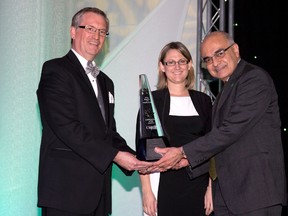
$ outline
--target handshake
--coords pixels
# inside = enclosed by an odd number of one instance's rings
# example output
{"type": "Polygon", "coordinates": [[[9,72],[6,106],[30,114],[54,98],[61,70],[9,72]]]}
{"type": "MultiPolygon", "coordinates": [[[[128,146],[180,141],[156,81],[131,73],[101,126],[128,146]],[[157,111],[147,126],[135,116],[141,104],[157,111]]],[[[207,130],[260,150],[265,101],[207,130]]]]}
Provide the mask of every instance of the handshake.
{"type": "Polygon", "coordinates": [[[157,161],[150,162],[138,160],[134,155],[128,152],[120,151],[118,152],[113,161],[125,169],[131,171],[136,170],[141,174],[147,174],[155,172],[164,172],[170,169],[177,170],[184,167],[188,166],[189,164],[188,160],[187,160],[182,147],[169,147],[165,148],[155,147],[155,152],[163,156],[157,161]]]}
{"type": "Polygon", "coordinates": [[[163,156],[157,161],[153,162],[139,161],[139,166],[141,163],[141,168],[137,169],[140,174],[147,174],[155,172],[164,172],[170,169],[176,170],[180,169],[189,165],[189,163],[184,152],[182,147],[171,147],[165,148],[155,147],[155,152],[163,156]]]}

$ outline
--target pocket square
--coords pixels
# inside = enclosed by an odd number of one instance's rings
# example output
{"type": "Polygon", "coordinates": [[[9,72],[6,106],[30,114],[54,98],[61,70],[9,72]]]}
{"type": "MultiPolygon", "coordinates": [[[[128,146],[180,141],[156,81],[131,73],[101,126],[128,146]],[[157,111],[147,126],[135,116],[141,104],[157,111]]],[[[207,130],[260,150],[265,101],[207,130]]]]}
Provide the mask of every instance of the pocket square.
{"type": "Polygon", "coordinates": [[[115,104],[114,103],[114,97],[110,91],[109,93],[109,103],[115,104]]]}

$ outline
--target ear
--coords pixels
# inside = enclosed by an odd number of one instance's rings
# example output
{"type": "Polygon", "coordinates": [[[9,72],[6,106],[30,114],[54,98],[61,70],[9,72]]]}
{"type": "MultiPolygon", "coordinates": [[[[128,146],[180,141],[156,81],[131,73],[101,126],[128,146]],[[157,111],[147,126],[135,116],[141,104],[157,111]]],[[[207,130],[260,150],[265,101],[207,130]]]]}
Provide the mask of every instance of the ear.
{"type": "Polygon", "coordinates": [[[76,27],[71,26],[70,29],[70,37],[73,39],[75,39],[76,33],[76,27]]]}
{"type": "Polygon", "coordinates": [[[163,64],[161,63],[163,62],[159,62],[159,67],[161,71],[165,72],[165,68],[163,64]]]}
{"type": "Polygon", "coordinates": [[[237,57],[240,57],[239,48],[238,44],[237,43],[233,43],[235,44],[231,47],[233,50],[233,51],[237,57]]]}

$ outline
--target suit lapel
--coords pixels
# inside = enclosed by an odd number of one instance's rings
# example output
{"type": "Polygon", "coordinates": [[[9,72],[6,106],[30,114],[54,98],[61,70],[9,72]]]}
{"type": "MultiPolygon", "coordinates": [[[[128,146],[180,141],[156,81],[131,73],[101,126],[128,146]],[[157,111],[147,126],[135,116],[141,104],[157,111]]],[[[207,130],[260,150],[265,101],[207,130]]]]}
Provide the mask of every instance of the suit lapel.
{"type": "MultiPolygon", "coordinates": [[[[71,64],[72,64],[76,74],[76,77],[80,77],[78,78],[83,81],[83,85],[90,89],[88,89],[89,94],[91,94],[91,98],[95,99],[96,102],[99,109],[100,114],[101,112],[100,107],[98,101],[91,83],[85,71],[80,62],[74,53],[70,50],[67,55],[68,58],[71,64]]],[[[105,84],[105,80],[103,74],[100,74],[104,72],[100,72],[100,73],[97,77],[97,78],[99,81],[100,86],[102,93],[103,100],[105,111],[105,116],[107,120],[107,126],[109,121],[108,115],[109,117],[109,108],[108,104],[109,100],[108,97],[108,93],[107,88],[105,84]]]]}
{"type": "Polygon", "coordinates": [[[241,60],[238,64],[235,70],[229,79],[227,83],[223,86],[222,90],[219,94],[219,98],[217,95],[217,98],[215,102],[216,104],[215,108],[213,108],[213,114],[219,110],[223,105],[225,101],[228,97],[232,90],[235,84],[243,72],[243,68],[245,67],[246,63],[244,60],[241,60]]]}
{"type": "Polygon", "coordinates": [[[90,90],[91,94],[95,95],[93,88],[89,79],[85,71],[80,62],[74,53],[70,50],[67,55],[68,58],[73,66],[75,70],[76,76],[85,83],[84,85],[88,87],[90,90]]]}
{"type": "Polygon", "coordinates": [[[229,88],[229,81],[225,84],[224,85],[221,91],[217,97],[216,104],[216,111],[220,109],[226,99],[229,94],[231,88],[229,88]]]}

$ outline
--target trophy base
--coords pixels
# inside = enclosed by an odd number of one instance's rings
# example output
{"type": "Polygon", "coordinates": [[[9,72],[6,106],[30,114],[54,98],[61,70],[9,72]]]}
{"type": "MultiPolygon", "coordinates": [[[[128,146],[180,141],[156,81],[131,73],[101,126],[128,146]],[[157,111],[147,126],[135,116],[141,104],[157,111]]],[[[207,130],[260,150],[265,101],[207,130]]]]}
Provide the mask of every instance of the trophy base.
{"type": "Polygon", "coordinates": [[[137,156],[136,156],[138,160],[145,161],[155,161],[159,160],[162,156],[162,155],[155,152],[154,149],[155,147],[159,147],[164,148],[169,146],[168,141],[166,137],[157,137],[155,138],[143,138],[138,141],[137,148],[136,147],[137,156]]]}

